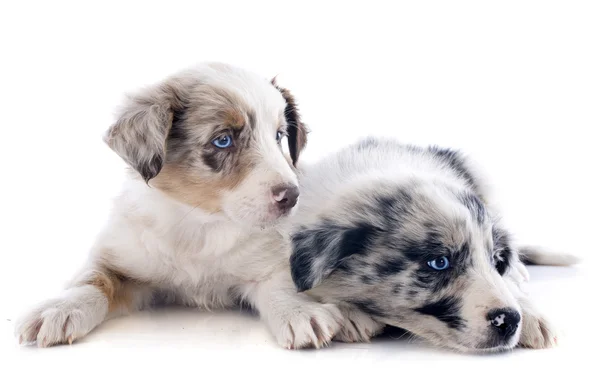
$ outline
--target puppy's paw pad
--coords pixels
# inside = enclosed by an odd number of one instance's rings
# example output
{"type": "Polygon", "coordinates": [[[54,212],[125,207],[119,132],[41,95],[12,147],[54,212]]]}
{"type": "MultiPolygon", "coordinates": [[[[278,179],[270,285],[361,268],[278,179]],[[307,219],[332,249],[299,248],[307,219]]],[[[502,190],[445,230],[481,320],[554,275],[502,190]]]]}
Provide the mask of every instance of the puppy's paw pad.
{"type": "Polygon", "coordinates": [[[276,334],[277,340],[281,346],[290,349],[298,349],[311,347],[318,348],[328,345],[339,330],[342,319],[342,315],[337,307],[329,304],[308,303],[286,313],[281,320],[284,324],[279,334],[276,334]]]}
{"type": "Polygon", "coordinates": [[[519,345],[524,348],[539,349],[551,348],[557,346],[559,339],[559,334],[557,329],[543,316],[530,316],[529,318],[525,317],[523,328],[519,342],[519,345]]]}

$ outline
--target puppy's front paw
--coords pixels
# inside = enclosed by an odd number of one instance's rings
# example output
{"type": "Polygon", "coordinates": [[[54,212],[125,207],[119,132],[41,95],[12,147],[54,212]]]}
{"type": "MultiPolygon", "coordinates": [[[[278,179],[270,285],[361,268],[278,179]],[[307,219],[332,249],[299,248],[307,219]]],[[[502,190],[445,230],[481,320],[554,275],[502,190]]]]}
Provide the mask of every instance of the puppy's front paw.
{"type": "Polygon", "coordinates": [[[106,314],[108,307],[107,301],[91,291],[77,288],[67,293],[64,297],[44,302],[32,310],[17,322],[15,331],[20,343],[30,343],[37,342],[38,347],[48,347],[54,345],[67,343],[71,344],[76,339],[81,338],[87,334],[102,321],[106,314]]]}
{"type": "Polygon", "coordinates": [[[343,318],[341,312],[335,305],[308,302],[290,309],[280,310],[275,322],[272,326],[275,336],[279,344],[284,347],[290,349],[296,349],[312,347],[319,348],[328,345],[332,339],[338,332],[343,318]]]}
{"type": "Polygon", "coordinates": [[[519,345],[526,348],[537,349],[551,348],[557,345],[558,341],[558,332],[554,326],[543,316],[539,315],[526,315],[524,317],[522,330],[519,345]]]}
{"type": "Polygon", "coordinates": [[[344,317],[343,323],[338,333],[335,337],[334,340],[350,343],[357,342],[369,342],[371,338],[380,333],[385,326],[384,324],[376,321],[366,314],[357,309],[344,307],[341,310],[344,317]]]}
{"type": "Polygon", "coordinates": [[[85,318],[82,312],[71,304],[65,304],[64,302],[57,301],[53,302],[48,302],[44,307],[40,307],[30,312],[17,324],[16,331],[20,343],[32,343],[36,341],[39,347],[47,347],[53,345],[64,343],[72,343],[76,338],[84,336],[88,331],[82,322],[85,318]]]}

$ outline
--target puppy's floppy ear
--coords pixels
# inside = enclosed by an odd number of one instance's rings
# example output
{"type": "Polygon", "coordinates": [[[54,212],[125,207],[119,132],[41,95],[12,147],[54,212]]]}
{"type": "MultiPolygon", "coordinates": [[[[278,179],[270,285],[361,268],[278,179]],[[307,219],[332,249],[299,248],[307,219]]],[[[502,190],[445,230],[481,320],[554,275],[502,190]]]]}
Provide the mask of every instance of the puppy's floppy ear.
{"type": "Polygon", "coordinates": [[[298,291],[302,292],[317,286],[337,269],[350,269],[352,256],[364,254],[369,246],[373,241],[378,231],[375,226],[365,223],[359,223],[351,225],[342,225],[326,220],[308,227],[304,227],[292,235],[292,254],[290,258],[292,277],[298,291]]]}
{"type": "Polygon", "coordinates": [[[277,85],[276,78],[273,78],[271,83],[280,91],[286,102],[286,107],[284,112],[288,127],[287,126],[288,136],[288,145],[293,164],[295,166],[302,150],[303,150],[306,145],[309,131],[305,124],[302,121],[296,103],[295,99],[288,89],[283,88],[277,85]]]}
{"type": "Polygon", "coordinates": [[[166,155],[166,141],[173,122],[174,113],[183,108],[181,98],[182,87],[175,82],[166,82],[148,89],[136,95],[129,97],[117,120],[109,129],[104,136],[104,140],[108,145],[112,149],[143,177],[146,182],[155,177],[161,171],[166,155]]]}

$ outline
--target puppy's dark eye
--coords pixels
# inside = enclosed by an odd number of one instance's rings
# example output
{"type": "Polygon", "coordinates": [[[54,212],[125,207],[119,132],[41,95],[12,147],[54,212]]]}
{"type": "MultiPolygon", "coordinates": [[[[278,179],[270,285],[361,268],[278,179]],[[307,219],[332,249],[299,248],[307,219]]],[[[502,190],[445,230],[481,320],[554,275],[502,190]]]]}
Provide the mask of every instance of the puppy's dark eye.
{"type": "Polygon", "coordinates": [[[233,141],[231,135],[223,135],[211,141],[213,142],[211,143],[218,148],[223,149],[231,147],[233,145],[233,141]]]}
{"type": "Polygon", "coordinates": [[[435,270],[440,271],[448,269],[450,267],[450,263],[448,258],[444,256],[433,259],[427,262],[428,266],[435,270]]]}
{"type": "Polygon", "coordinates": [[[276,136],[276,141],[279,143],[283,137],[284,135],[285,134],[281,131],[277,131],[276,136]]]}

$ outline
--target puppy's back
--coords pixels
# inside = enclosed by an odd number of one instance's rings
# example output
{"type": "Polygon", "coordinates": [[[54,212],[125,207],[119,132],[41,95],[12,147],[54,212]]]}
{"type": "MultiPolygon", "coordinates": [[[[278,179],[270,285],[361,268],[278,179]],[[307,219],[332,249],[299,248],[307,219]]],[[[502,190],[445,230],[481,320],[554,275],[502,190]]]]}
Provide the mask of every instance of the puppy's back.
{"type": "Polygon", "coordinates": [[[393,139],[377,138],[370,137],[362,140],[324,158],[315,164],[302,166],[302,172],[300,177],[301,197],[298,214],[300,221],[306,220],[306,216],[316,215],[322,208],[331,205],[340,195],[347,191],[352,191],[355,187],[379,181],[401,181],[411,178],[429,178],[441,180],[469,188],[483,199],[488,196],[481,175],[465,156],[454,150],[435,147],[419,147],[403,144],[393,139]]]}

